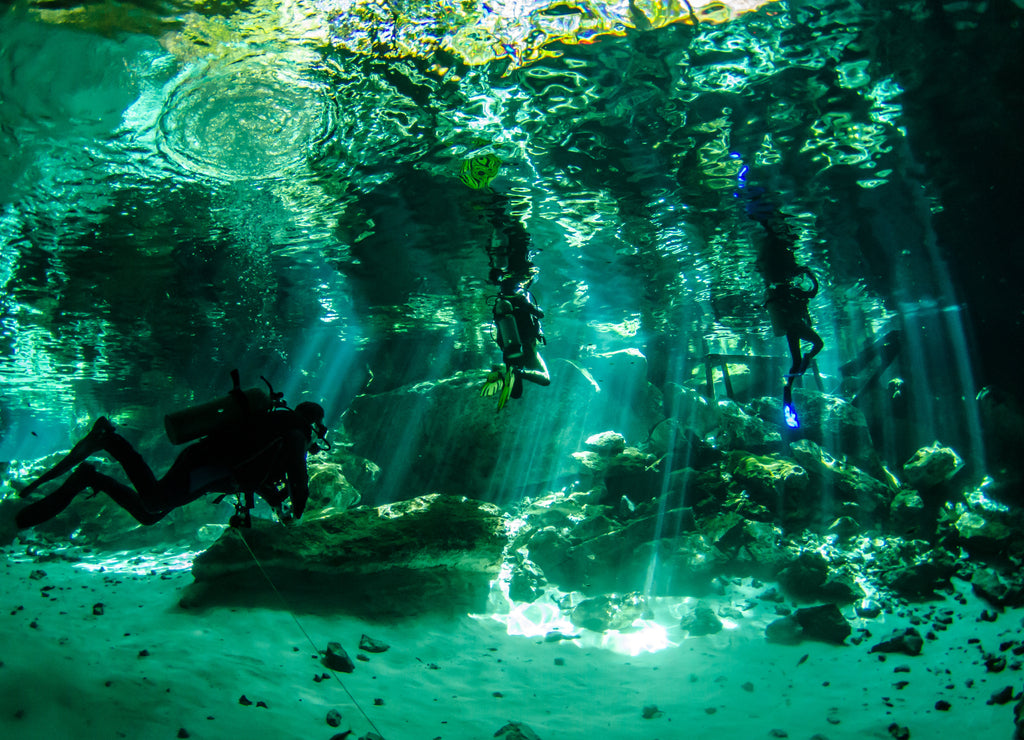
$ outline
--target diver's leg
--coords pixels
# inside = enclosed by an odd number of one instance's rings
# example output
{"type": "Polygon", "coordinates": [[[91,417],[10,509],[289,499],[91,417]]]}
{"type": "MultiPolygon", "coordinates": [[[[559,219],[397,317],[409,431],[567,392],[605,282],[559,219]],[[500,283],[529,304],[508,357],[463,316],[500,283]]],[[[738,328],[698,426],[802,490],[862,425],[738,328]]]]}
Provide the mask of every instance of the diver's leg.
{"type": "Polygon", "coordinates": [[[19,528],[24,528],[36,526],[45,522],[62,512],[80,492],[92,484],[95,469],[89,463],[81,463],[59,488],[49,494],[41,500],[33,503],[20,510],[16,516],[16,523],[19,528]]]}
{"type": "Polygon", "coordinates": [[[524,379],[543,386],[548,386],[551,382],[548,369],[543,359],[538,351],[534,348],[529,354],[527,360],[522,369],[522,376],[524,379]]]}
{"type": "Polygon", "coordinates": [[[154,511],[147,507],[142,496],[134,489],[109,476],[94,470],[92,474],[91,487],[98,492],[104,492],[142,525],[151,525],[160,521],[169,511],[154,511]]]}
{"type": "Polygon", "coordinates": [[[823,349],[824,343],[822,339],[810,325],[805,324],[800,327],[799,338],[811,343],[812,347],[804,356],[799,366],[798,373],[802,375],[809,367],[810,363],[817,354],[823,349]]]}
{"type": "Polygon", "coordinates": [[[114,433],[114,428],[107,418],[101,416],[96,421],[88,434],[70,450],[68,454],[52,467],[21,490],[19,496],[26,497],[42,484],[59,477],[72,470],[77,465],[102,448],[103,442],[107,436],[114,433]]]}
{"type": "Polygon", "coordinates": [[[516,368],[513,374],[512,388],[511,389],[510,397],[516,399],[521,398],[523,391],[523,384],[522,379],[524,374],[521,368],[516,368]]]}
{"type": "Polygon", "coordinates": [[[791,385],[792,381],[792,377],[800,373],[801,359],[800,334],[794,330],[788,330],[786,336],[788,345],[791,356],[792,362],[787,378],[787,385],[791,385]]]}
{"type": "Polygon", "coordinates": [[[136,494],[141,500],[149,502],[156,498],[157,480],[151,469],[142,457],[125,438],[115,432],[111,432],[103,437],[102,444],[102,449],[108,453],[113,459],[119,463],[135,490],[136,494]]]}

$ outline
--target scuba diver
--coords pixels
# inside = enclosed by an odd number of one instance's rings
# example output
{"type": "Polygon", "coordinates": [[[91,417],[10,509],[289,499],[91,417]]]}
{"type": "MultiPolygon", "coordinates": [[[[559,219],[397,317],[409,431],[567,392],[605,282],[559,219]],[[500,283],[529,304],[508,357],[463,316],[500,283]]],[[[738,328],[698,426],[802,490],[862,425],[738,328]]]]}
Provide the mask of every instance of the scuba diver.
{"type": "Polygon", "coordinates": [[[758,222],[766,232],[761,244],[755,267],[761,274],[766,286],[766,299],[763,305],[767,309],[774,335],[786,337],[792,360],[783,391],[783,406],[786,425],[793,429],[799,427],[799,420],[791,398],[793,381],[808,369],[813,358],[823,349],[824,341],[813,328],[808,308],[809,301],[817,294],[819,286],[816,276],[809,268],[798,263],[793,250],[795,237],[779,211],[768,201],[764,188],[755,187],[744,191],[746,198],[745,208],[748,218],[758,222]],[[807,353],[802,353],[801,341],[809,342],[811,346],[807,353]]]}
{"type": "Polygon", "coordinates": [[[510,213],[508,197],[488,187],[500,170],[501,160],[492,153],[466,159],[460,167],[460,180],[471,189],[484,195],[481,204],[494,235],[487,249],[490,267],[488,281],[499,288],[494,299],[492,312],[496,331],[495,340],[502,352],[505,368],[492,367],[480,392],[481,396],[499,395],[497,410],[501,410],[511,398],[522,397],[524,379],[542,386],[551,385],[548,369],[538,350],[538,343],[546,343],[539,320],[545,315],[528,289],[537,273],[531,259],[531,239],[521,221],[510,213]]]}
{"type": "Polygon", "coordinates": [[[519,283],[515,278],[507,277],[501,281],[499,294],[495,300],[493,310],[496,332],[496,342],[501,349],[505,366],[504,374],[495,366],[489,375],[480,395],[492,395],[500,389],[498,410],[504,407],[509,398],[518,398],[522,396],[524,379],[543,386],[550,385],[550,376],[546,365],[537,348],[539,342],[546,342],[541,327],[540,320],[544,315],[528,290],[529,282],[519,283]]]}
{"type": "Polygon", "coordinates": [[[269,396],[258,388],[241,391],[236,370],[232,375],[236,387],[228,396],[198,407],[166,416],[165,423],[170,440],[176,443],[202,438],[182,450],[168,471],[158,480],[147,463],[106,417],[100,417],[89,432],[61,461],[22,490],[20,496],[27,496],[41,484],[72,472],[60,487],[42,499],[22,508],[15,517],[19,528],[38,526],[59,514],[86,488],[105,493],[143,525],[153,525],[173,510],[213,491],[224,495],[239,494],[232,526],[249,526],[254,493],[268,502],[284,524],[302,516],[308,498],[307,453],[321,451],[316,442],[325,438],[324,409],[316,403],[304,402],[289,410],[272,390],[269,396]],[[95,469],[86,458],[103,451],[120,464],[132,485],[127,485],[95,469]]]}

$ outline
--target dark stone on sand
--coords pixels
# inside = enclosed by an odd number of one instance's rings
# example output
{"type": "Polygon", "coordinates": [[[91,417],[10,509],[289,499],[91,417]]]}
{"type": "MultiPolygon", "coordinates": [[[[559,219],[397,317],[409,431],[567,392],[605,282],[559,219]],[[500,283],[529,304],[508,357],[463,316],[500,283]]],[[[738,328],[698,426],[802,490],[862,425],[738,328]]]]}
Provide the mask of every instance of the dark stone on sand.
{"type": "Polygon", "coordinates": [[[909,728],[893,723],[888,726],[888,733],[896,740],[910,740],[911,735],[910,734],[909,728]]]}
{"type": "Polygon", "coordinates": [[[1007,686],[1002,689],[992,694],[990,698],[986,703],[990,705],[995,704],[1004,705],[1010,702],[1015,695],[1011,686],[1007,686]]]}
{"type": "Polygon", "coordinates": [[[190,733],[184,728],[180,728],[177,734],[177,738],[190,738],[190,733]]]}
{"type": "Polygon", "coordinates": [[[711,608],[702,603],[698,603],[690,614],[682,618],[680,627],[688,631],[691,636],[704,636],[719,633],[723,628],[723,624],[711,608]]]}
{"type": "Polygon", "coordinates": [[[329,726],[334,727],[339,727],[342,721],[342,716],[340,712],[336,709],[332,709],[327,713],[326,718],[326,722],[329,726]]]}
{"type": "Polygon", "coordinates": [[[243,706],[250,706],[254,703],[250,700],[243,694],[239,699],[238,703],[243,706]]]}
{"type": "Polygon", "coordinates": [[[528,726],[522,723],[516,722],[510,722],[495,732],[494,737],[504,740],[540,740],[539,736],[528,726]]]}
{"type": "Polygon", "coordinates": [[[813,607],[801,608],[793,615],[800,626],[804,637],[834,644],[842,644],[852,631],[851,627],[839,610],[835,603],[813,607]]]}
{"type": "Polygon", "coordinates": [[[865,598],[856,603],[855,609],[857,616],[866,619],[874,619],[881,615],[881,607],[877,602],[865,598]]]}
{"type": "Polygon", "coordinates": [[[105,609],[103,603],[96,603],[92,609],[93,615],[98,616],[103,616],[105,609]]]}
{"type": "Polygon", "coordinates": [[[948,701],[940,700],[935,703],[935,709],[942,711],[948,711],[953,707],[948,701]]]}
{"type": "Polygon", "coordinates": [[[664,713],[655,705],[648,705],[643,707],[642,711],[642,715],[644,719],[651,719],[661,717],[664,713]]]}
{"type": "Polygon", "coordinates": [[[388,650],[390,646],[383,642],[375,639],[363,634],[360,639],[359,645],[359,649],[371,653],[382,653],[388,650]]]}
{"type": "Polygon", "coordinates": [[[869,653],[881,652],[886,653],[900,653],[912,656],[919,655],[925,642],[917,630],[911,627],[904,630],[897,630],[889,639],[875,645],[870,649],[869,653]]]}
{"type": "Polygon", "coordinates": [[[351,674],[355,669],[355,665],[340,643],[336,642],[329,642],[322,661],[325,666],[333,670],[351,674]]]}
{"type": "Polygon", "coordinates": [[[995,673],[999,673],[1005,670],[1007,666],[1007,661],[1005,657],[993,655],[985,655],[985,664],[987,672],[995,673]]]}

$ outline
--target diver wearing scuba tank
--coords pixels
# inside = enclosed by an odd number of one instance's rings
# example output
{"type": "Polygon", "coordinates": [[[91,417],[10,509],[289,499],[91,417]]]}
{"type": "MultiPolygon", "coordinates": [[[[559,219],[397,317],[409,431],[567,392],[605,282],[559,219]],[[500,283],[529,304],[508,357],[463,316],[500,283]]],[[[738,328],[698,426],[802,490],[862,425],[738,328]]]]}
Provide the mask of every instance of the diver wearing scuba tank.
{"type": "Polygon", "coordinates": [[[40,484],[74,469],[61,486],[44,498],[20,510],[15,518],[19,528],[35,526],[49,520],[65,509],[77,494],[88,488],[106,493],[143,525],[154,524],[178,507],[188,504],[207,493],[244,494],[249,501],[255,493],[276,507],[290,499],[293,517],[301,517],[308,499],[307,453],[319,451],[315,443],[325,438],[324,409],[317,404],[303,401],[293,410],[286,408],[242,413],[232,422],[214,425],[215,429],[181,451],[168,471],[159,480],[142,457],[105,417],[98,419],[89,434],[62,460],[20,492],[25,497],[40,484]],[[98,471],[85,460],[97,452],[105,452],[120,464],[131,486],[98,471]]]}

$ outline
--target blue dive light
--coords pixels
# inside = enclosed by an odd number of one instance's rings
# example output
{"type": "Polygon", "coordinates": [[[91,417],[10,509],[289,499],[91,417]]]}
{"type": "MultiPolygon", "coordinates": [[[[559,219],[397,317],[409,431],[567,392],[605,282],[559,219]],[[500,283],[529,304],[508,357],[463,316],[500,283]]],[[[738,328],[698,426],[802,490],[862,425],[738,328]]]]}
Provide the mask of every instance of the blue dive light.
{"type": "Polygon", "coordinates": [[[795,410],[792,404],[788,403],[784,405],[784,416],[787,426],[792,429],[799,428],[799,420],[795,410]]]}

